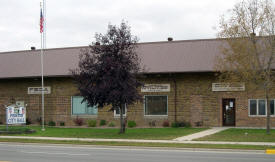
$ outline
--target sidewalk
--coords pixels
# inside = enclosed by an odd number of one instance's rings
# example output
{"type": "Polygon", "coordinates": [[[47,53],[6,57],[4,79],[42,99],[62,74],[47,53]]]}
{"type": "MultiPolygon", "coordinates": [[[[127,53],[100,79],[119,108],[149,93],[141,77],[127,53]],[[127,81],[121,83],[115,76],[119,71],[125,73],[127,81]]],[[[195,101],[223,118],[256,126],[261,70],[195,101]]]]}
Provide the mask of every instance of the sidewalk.
{"type": "Polygon", "coordinates": [[[76,141],[95,142],[127,142],[146,143],[169,143],[188,144],[229,144],[236,145],[234,144],[243,145],[249,145],[268,146],[275,146],[275,143],[269,142],[231,142],[213,141],[187,141],[169,140],[144,140],[126,139],[104,139],[86,138],[66,138],[48,137],[38,137],[20,136],[0,136],[0,138],[5,139],[25,139],[42,140],[46,140],[65,141],[76,141]]]}
{"type": "Polygon", "coordinates": [[[173,140],[180,141],[193,141],[191,140],[199,138],[203,137],[217,133],[227,129],[229,129],[229,127],[213,127],[213,128],[203,131],[196,133],[181,137],[175,139],[173,140]]]}

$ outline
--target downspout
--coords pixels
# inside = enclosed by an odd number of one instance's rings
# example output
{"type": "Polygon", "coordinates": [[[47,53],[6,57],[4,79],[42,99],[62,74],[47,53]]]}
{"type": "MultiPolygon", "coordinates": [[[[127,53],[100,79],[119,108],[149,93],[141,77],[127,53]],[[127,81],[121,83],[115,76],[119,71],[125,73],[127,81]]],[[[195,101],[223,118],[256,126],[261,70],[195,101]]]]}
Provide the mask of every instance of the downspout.
{"type": "Polygon", "coordinates": [[[174,121],[176,124],[177,120],[177,85],[176,80],[177,79],[173,78],[174,86],[174,121]]]}

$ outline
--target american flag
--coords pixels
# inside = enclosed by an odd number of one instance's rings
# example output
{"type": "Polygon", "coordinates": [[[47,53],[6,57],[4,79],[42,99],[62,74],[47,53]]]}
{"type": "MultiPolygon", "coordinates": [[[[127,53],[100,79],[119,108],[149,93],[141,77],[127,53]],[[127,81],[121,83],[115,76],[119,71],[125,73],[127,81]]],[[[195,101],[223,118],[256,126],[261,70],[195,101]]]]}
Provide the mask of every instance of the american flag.
{"type": "Polygon", "coordinates": [[[42,11],[42,10],[41,8],[40,17],[40,33],[44,32],[43,31],[43,25],[44,19],[42,11]]]}

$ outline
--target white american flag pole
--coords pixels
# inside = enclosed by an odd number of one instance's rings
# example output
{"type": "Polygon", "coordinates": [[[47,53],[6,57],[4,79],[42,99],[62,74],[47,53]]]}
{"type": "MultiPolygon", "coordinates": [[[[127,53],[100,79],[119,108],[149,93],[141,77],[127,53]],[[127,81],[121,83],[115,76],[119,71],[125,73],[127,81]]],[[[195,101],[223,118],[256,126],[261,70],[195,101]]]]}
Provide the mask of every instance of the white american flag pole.
{"type": "Polygon", "coordinates": [[[43,117],[41,117],[42,123],[42,131],[45,131],[44,114],[44,69],[43,56],[45,52],[44,50],[46,41],[45,40],[45,0],[43,0],[43,2],[42,6],[40,2],[41,11],[40,24],[41,41],[41,80],[42,92],[41,90],[42,96],[42,100],[41,98],[42,106],[42,112],[41,116],[43,117]]]}

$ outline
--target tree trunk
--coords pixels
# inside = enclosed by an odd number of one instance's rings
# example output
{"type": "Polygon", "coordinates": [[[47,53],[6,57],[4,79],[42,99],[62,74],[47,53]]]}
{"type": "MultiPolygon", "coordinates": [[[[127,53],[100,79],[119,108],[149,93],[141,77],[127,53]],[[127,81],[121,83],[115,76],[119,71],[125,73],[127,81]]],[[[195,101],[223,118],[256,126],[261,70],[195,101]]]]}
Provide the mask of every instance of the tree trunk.
{"type": "Polygon", "coordinates": [[[123,117],[123,104],[121,104],[119,108],[120,112],[120,130],[119,134],[124,134],[125,132],[125,123],[123,117]]]}
{"type": "Polygon", "coordinates": [[[265,96],[267,103],[266,101],[267,105],[267,110],[266,125],[266,133],[269,134],[270,134],[270,102],[269,98],[268,87],[265,87],[265,96]]]}

